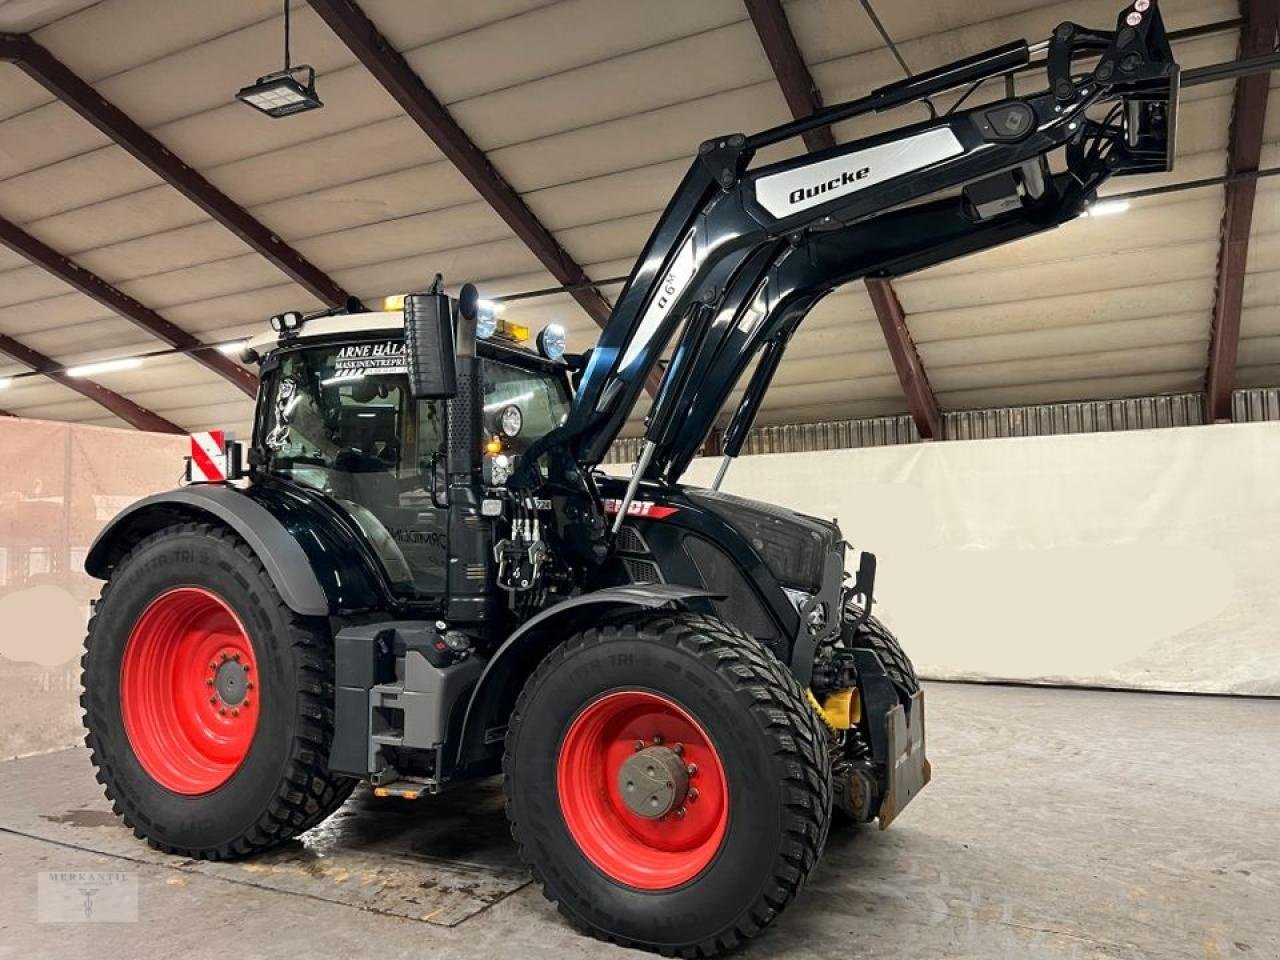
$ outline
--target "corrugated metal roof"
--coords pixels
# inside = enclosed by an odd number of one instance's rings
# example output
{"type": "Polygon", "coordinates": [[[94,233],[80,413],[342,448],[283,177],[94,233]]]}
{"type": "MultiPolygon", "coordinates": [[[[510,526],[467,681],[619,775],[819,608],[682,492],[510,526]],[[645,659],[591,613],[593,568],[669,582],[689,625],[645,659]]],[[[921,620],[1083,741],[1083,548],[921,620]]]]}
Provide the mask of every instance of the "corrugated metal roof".
{"type": "MultiPolygon", "coordinates": [[[[547,272],[304,2],[292,4],[294,56],[317,66],[324,109],[275,121],[232,101],[233,90],[278,64],[282,24],[276,0],[150,2],[146,0],[28,0],[2,28],[32,30],[37,40],[342,285],[365,298],[422,287],[438,270],[454,281],[474,280],[491,296],[553,285],[547,272]]],[[[424,5],[362,0],[362,7],[574,258],[594,277],[625,274],[700,141],[714,133],[764,128],[790,116],[741,1],[509,0],[424,5]]],[[[1082,220],[1047,235],[954,262],[896,282],[910,327],[942,407],[949,411],[1198,391],[1205,367],[1223,189],[1214,187],[1138,201],[1122,216],[1082,220]]],[[[320,304],[12,65],[0,65],[0,213],[200,337],[216,342],[257,332],[271,313],[320,304]]],[[[854,285],[826,299],[801,328],[761,413],[761,425],[897,416],[907,408],[864,289],[854,285]]],[[[1041,38],[1063,19],[1110,25],[1118,0],[1050,4],[1031,0],[906,1],[875,6],[910,66],[917,70],[1021,36],[1041,38]]],[[[151,336],[12,254],[0,251],[0,330],[65,363],[156,348],[151,336]]],[[[800,48],[828,104],[898,78],[902,72],[854,2],[791,0],[785,7],[800,48]]],[[[1240,349],[1240,386],[1269,386],[1280,381],[1280,179],[1259,183],[1240,349]]],[[[250,403],[192,361],[177,356],[103,378],[113,388],[190,429],[220,423],[247,432],[250,403]]],[[[1116,182],[1112,190],[1223,173],[1232,84],[1226,81],[1185,91],[1174,174],[1116,182]]],[[[53,383],[24,381],[2,394],[0,405],[20,414],[88,422],[116,422],[99,407],[53,383]]],[[[511,306],[511,316],[535,326],[552,319],[565,323],[577,348],[594,341],[597,328],[568,295],[511,306]]],[[[1233,0],[1164,0],[1162,10],[1174,29],[1238,16],[1233,0]]],[[[1189,67],[1233,58],[1237,41],[1229,33],[1180,45],[1179,58],[1189,67]]],[[[841,141],[917,118],[909,110],[839,125],[841,141]]],[[[1271,96],[1263,166],[1280,161],[1280,96],[1271,96]]]]}

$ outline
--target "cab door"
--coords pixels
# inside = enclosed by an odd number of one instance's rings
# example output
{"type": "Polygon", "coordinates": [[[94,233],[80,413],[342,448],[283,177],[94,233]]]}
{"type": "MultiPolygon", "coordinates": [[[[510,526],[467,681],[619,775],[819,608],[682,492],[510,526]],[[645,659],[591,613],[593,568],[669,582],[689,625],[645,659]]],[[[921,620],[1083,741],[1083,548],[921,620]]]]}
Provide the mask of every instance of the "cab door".
{"type": "Polygon", "coordinates": [[[442,493],[441,441],[444,403],[412,399],[402,367],[343,367],[344,355],[331,348],[298,349],[283,355],[271,380],[272,404],[263,427],[269,472],[325,494],[358,528],[379,559],[393,591],[406,599],[437,600],[444,596],[448,546],[446,512],[431,488],[433,474],[442,493]]]}

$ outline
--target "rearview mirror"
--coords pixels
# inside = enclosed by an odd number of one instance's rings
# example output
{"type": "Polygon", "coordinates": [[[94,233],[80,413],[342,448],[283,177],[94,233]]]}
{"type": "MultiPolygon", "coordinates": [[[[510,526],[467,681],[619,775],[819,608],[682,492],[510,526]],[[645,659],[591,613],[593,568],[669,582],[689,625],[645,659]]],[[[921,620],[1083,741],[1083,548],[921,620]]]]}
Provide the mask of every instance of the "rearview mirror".
{"type": "Polygon", "coordinates": [[[457,395],[457,374],[452,311],[449,297],[441,291],[407,295],[404,304],[405,348],[406,368],[411,393],[415,399],[449,399],[457,395]]]}

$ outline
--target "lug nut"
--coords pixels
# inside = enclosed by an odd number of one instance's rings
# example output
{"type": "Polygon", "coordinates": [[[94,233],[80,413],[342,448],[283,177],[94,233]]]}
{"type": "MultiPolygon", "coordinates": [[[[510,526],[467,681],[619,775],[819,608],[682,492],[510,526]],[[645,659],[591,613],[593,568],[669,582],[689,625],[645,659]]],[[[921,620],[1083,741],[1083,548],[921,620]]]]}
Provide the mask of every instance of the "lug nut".
{"type": "Polygon", "coordinates": [[[231,712],[233,717],[238,717],[241,711],[237,708],[233,708],[231,712]]]}
{"type": "Polygon", "coordinates": [[[634,743],[634,749],[638,752],[644,749],[645,745],[643,740],[636,740],[634,743]]]}
{"type": "Polygon", "coordinates": [[[243,701],[243,707],[247,708],[251,706],[251,702],[248,698],[243,701]]]}
{"type": "Polygon", "coordinates": [[[698,771],[697,764],[692,763],[687,766],[687,773],[692,776],[696,775],[698,771]]]}
{"type": "Polygon", "coordinates": [[[675,812],[675,814],[678,819],[682,819],[686,816],[687,812],[684,807],[679,807],[675,812]]]}
{"type": "Polygon", "coordinates": [[[217,663],[215,662],[210,662],[209,667],[210,670],[216,670],[217,668],[217,663]]]}
{"type": "Polygon", "coordinates": [[[241,656],[238,652],[232,655],[231,659],[237,663],[241,660],[241,656]]]}
{"type": "Polygon", "coordinates": [[[250,690],[254,689],[254,685],[253,682],[249,681],[247,682],[246,683],[246,690],[250,690]]]}
{"type": "Polygon", "coordinates": [[[682,743],[676,743],[672,748],[673,752],[678,755],[682,755],[684,751],[684,747],[682,743]]]}
{"type": "Polygon", "coordinates": [[[219,714],[225,716],[227,712],[226,708],[225,707],[221,707],[220,709],[219,707],[219,714]]]}
{"type": "Polygon", "coordinates": [[[209,703],[212,704],[216,704],[217,700],[216,696],[212,696],[210,697],[209,698],[209,703]]]}
{"type": "Polygon", "coordinates": [[[220,659],[224,662],[229,659],[229,655],[225,651],[220,654],[220,659]]]}
{"type": "Polygon", "coordinates": [[[242,667],[243,671],[247,674],[251,671],[251,665],[247,664],[243,664],[242,667]]]}
{"type": "Polygon", "coordinates": [[[662,735],[655,735],[652,742],[656,745],[660,745],[664,742],[662,735]]]}
{"type": "Polygon", "coordinates": [[[214,684],[213,678],[206,678],[205,682],[206,686],[212,687],[214,684]]]}
{"type": "Polygon", "coordinates": [[[688,789],[687,796],[687,802],[693,802],[697,800],[699,795],[698,790],[692,787],[688,789]]]}

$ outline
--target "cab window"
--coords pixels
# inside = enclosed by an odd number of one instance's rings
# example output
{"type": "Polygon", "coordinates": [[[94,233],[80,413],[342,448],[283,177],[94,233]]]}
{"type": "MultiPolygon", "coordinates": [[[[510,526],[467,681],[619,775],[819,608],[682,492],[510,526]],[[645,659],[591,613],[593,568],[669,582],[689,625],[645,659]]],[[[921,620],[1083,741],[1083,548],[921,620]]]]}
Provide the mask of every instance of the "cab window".
{"type": "Polygon", "coordinates": [[[332,498],[361,530],[380,559],[394,590],[407,595],[443,592],[447,546],[445,517],[435,506],[423,481],[441,445],[443,402],[411,400],[405,377],[399,373],[337,368],[333,348],[293,351],[283,356],[271,383],[272,398],[266,415],[261,442],[268,456],[268,471],[320,491],[332,498]]]}
{"type": "MultiPolygon", "coordinates": [[[[372,545],[396,593],[412,597],[438,596],[444,593],[447,559],[447,517],[443,506],[444,468],[443,449],[445,401],[412,400],[402,365],[395,363],[397,341],[386,341],[378,355],[363,350],[361,363],[348,362],[353,351],[335,345],[282,352],[277,369],[265,380],[266,400],[258,426],[258,445],[266,455],[266,471],[324,493],[346,512],[372,545]]],[[[551,374],[484,359],[484,429],[502,440],[505,453],[520,454],[536,439],[564,421],[568,411],[568,393],[563,382],[551,374]]]]}

